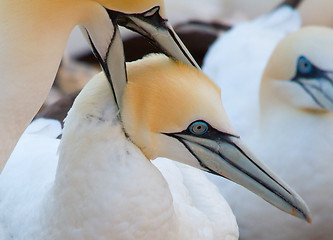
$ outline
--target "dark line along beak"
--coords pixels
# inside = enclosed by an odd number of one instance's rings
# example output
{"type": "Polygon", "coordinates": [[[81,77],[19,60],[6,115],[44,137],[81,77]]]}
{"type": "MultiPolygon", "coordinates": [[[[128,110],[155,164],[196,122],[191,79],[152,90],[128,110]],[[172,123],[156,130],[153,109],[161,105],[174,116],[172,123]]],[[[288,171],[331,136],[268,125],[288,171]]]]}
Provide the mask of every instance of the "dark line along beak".
{"type": "Polygon", "coordinates": [[[125,88],[127,81],[126,67],[122,41],[120,33],[118,26],[115,21],[115,19],[111,19],[109,26],[105,26],[102,24],[90,28],[90,32],[88,28],[83,28],[83,33],[87,39],[95,56],[99,62],[110,84],[117,107],[120,109],[121,105],[122,98],[125,88]],[[110,40],[108,33],[112,33],[110,40]],[[106,42],[111,42],[106,46],[104,46],[106,42]],[[105,32],[102,31],[104,26],[105,32]],[[105,36],[102,36],[104,32],[105,36]]]}
{"type": "Polygon", "coordinates": [[[212,173],[226,178],[243,186],[278,208],[292,215],[305,220],[311,223],[311,215],[309,210],[302,198],[285,183],[281,180],[267,167],[250,152],[243,144],[238,137],[225,134],[214,129],[204,136],[199,137],[185,132],[166,134],[179,140],[194,156],[205,170],[212,173]]]}
{"type": "Polygon", "coordinates": [[[300,85],[311,97],[317,105],[324,109],[331,110],[329,111],[333,112],[333,73],[325,71],[322,71],[320,77],[308,78],[296,78],[292,79],[292,81],[300,85]]]}
{"type": "Polygon", "coordinates": [[[116,18],[119,25],[129,29],[138,33],[145,37],[153,44],[160,49],[163,53],[177,61],[180,61],[186,64],[192,65],[197,68],[200,68],[189,52],[184,45],[172,28],[168,21],[162,18],[159,13],[160,7],[157,6],[143,13],[137,14],[127,14],[106,9],[111,19],[112,18],[116,18]]]}

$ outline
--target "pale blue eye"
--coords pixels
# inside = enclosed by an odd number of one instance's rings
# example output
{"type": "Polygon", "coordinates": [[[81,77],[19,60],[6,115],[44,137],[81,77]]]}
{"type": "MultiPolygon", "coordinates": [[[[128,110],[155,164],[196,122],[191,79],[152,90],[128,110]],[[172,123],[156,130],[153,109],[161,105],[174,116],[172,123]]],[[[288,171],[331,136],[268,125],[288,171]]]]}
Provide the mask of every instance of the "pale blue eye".
{"type": "Polygon", "coordinates": [[[197,121],[193,123],[192,123],[189,128],[190,132],[193,134],[198,135],[202,135],[208,131],[208,124],[202,121],[197,121]]]}
{"type": "Polygon", "coordinates": [[[300,57],[298,62],[298,66],[297,66],[299,73],[304,74],[309,74],[311,73],[313,69],[313,65],[312,64],[308,59],[304,57],[300,57]]]}

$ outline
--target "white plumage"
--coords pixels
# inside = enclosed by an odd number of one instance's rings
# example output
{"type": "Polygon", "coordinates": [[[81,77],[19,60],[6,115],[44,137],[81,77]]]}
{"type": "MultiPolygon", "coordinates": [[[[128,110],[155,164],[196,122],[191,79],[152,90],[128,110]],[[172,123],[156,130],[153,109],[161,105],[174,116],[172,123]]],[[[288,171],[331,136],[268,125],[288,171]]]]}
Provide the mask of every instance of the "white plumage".
{"type": "MultiPolygon", "coordinates": [[[[5,227],[12,224],[6,238],[2,236],[3,240],[12,239],[40,239],[36,234],[33,238],[28,234],[35,228],[42,234],[48,228],[42,229],[37,218],[33,218],[34,214],[41,213],[37,206],[31,205],[35,200],[37,204],[42,197],[49,189],[53,183],[58,161],[57,151],[60,141],[57,137],[62,133],[60,123],[55,120],[38,119],[31,123],[18,143],[0,179],[2,188],[1,196],[11,196],[1,199],[1,221],[5,227]],[[26,218],[20,218],[23,214],[26,218]]],[[[228,204],[219,193],[217,188],[206,177],[200,170],[160,157],[152,162],[162,174],[167,183],[171,193],[175,210],[178,216],[188,216],[179,223],[179,227],[192,226],[192,228],[181,229],[183,239],[212,239],[216,238],[229,240],[238,238],[238,229],[235,218],[228,204]],[[198,235],[193,235],[197,230],[202,228],[202,232],[198,235]],[[194,226],[194,218],[198,224],[194,226]]],[[[134,198],[132,203],[141,204],[145,212],[150,212],[155,207],[160,215],[164,213],[163,202],[157,201],[153,207],[145,195],[153,194],[156,189],[152,189],[147,193],[140,193],[138,197],[131,195],[121,195],[116,198],[116,192],[111,192],[117,205],[122,201],[129,205],[129,198],[134,198]]],[[[117,238],[115,234],[112,239],[119,239],[123,237],[127,239],[147,239],[143,233],[134,233],[135,227],[128,221],[119,219],[119,228],[123,229],[123,234],[117,238]],[[132,225],[131,230],[122,227],[132,225]],[[125,236],[125,232],[132,232],[133,232],[125,236]]],[[[132,180],[132,178],[126,180],[127,176],[123,176],[118,183],[123,184],[121,180],[137,189],[140,183],[139,179],[132,180]]],[[[141,219],[150,222],[149,228],[153,228],[154,221],[158,230],[159,228],[158,216],[152,214],[151,219],[141,219]]],[[[78,233],[73,239],[79,236],[86,240],[86,236],[79,233],[84,229],[73,229],[73,234],[78,233]]],[[[163,230],[161,226],[159,239],[167,239],[168,235],[162,236],[163,230]]],[[[94,230],[94,221],[100,222],[96,219],[91,221],[92,226],[88,229],[94,230]]],[[[5,236],[5,230],[0,228],[0,232],[5,236]]],[[[129,206],[128,211],[134,211],[129,206]]],[[[84,209],[79,209],[84,215],[84,209]]],[[[52,200],[46,204],[53,204],[52,200]]],[[[118,190],[123,193],[123,188],[118,190]]],[[[155,238],[158,236],[150,236],[155,238]]]]}
{"type": "Polygon", "coordinates": [[[120,114],[104,74],[99,74],[89,82],[76,99],[66,119],[59,150],[59,161],[56,152],[59,142],[55,137],[60,134],[59,123],[34,123],[22,139],[0,177],[0,224],[8,238],[42,240],[81,239],[238,239],[238,231],[234,216],[227,204],[214,185],[210,183],[202,173],[197,170],[161,159],[158,165],[160,172],[148,159],[159,157],[168,157],[190,165],[228,178],[246,187],[282,210],[307,221],[311,221],[311,216],[307,207],[303,200],[253,155],[233,132],[225,114],[221,101],[219,88],[209,79],[197,69],[169,59],[165,56],[155,55],[127,65],[128,77],[120,114]]]}
{"type": "MultiPolygon", "coordinates": [[[[303,224],[299,221],[283,215],[274,210],[269,208],[267,204],[239,187],[218,179],[213,179],[218,183],[223,194],[233,209],[238,220],[241,238],[247,239],[291,240],[296,239],[332,239],[333,205],[331,199],[333,193],[330,187],[333,183],[332,170],[333,114],[325,110],[319,110],[312,98],[299,86],[295,83],[291,83],[283,88],[272,88],[273,93],[268,91],[264,86],[260,87],[260,81],[269,58],[279,41],[289,32],[297,30],[300,24],[299,15],[287,7],[269,15],[239,26],[223,36],[213,45],[206,58],[204,70],[223,90],[222,99],[229,117],[235,128],[253,150],[284,179],[299,191],[308,203],[313,215],[313,226],[303,224]],[[273,18],[281,20],[271,22],[273,18]],[[294,95],[287,95],[291,90],[294,95]]],[[[297,71],[297,59],[302,56],[306,57],[322,70],[332,71],[331,49],[330,44],[333,35],[328,35],[329,30],[310,28],[294,34],[301,34],[297,41],[291,42],[288,50],[283,54],[281,46],[274,54],[278,57],[291,55],[291,61],[284,57],[279,61],[280,65],[273,65],[276,73],[291,72],[285,82],[293,78],[297,71]],[[308,31],[308,35],[303,34],[308,31]]],[[[277,87],[282,80],[276,82],[277,87]]]]}
{"type": "Polygon", "coordinates": [[[247,134],[247,129],[251,128],[257,122],[255,111],[257,112],[260,81],[263,71],[268,60],[277,43],[288,33],[299,29],[301,22],[299,14],[290,7],[282,7],[280,9],[249,22],[240,24],[216,40],[216,41],[210,48],[204,60],[203,70],[221,89],[225,89],[222,94],[222,100],[228,115],[237,128],[237,132],[247,134]]]}
{"type": "Polygon", "coordinates": [[[67,118],[59,151],[59,162],[57,151],[60,140],[55,138],[61,134],[60,122],[42,119],[33,122],[25,132],[0,177],[0,222],[7,239],[44,239],[205,239],[224,239],[229,240],[238,239],[238,230],[235,218],[226,202],[215,187],[200,170],[165,159],[156,160],[157,169],[124,134],[123,129],[116,116],[117,112],[106,79],[100,77],[91,81],[79,96],[67,118]],[[91,114],[86,113],[87,109],[95,109],[91,114]]]}

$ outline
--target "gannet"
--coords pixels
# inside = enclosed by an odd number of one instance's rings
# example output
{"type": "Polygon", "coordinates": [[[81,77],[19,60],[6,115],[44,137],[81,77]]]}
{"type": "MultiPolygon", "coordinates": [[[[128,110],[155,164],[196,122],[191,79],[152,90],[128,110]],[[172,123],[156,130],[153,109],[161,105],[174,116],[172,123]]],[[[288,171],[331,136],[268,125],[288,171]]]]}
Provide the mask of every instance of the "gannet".
{"type": "Polygon", "coordinates": [[[219,211],[226,203],[217,203],[220,198],[212,187],[198,195],[198,189],[204,189],[198,184],[198,188],[173,194],[165,179],[149,160],[158,157],[166,157],[229,179],[243,185],[282,210],[310,222],[310,213],[304,202],[293,190],[280,180],[245,147],[230,125],[222,105],[219,88],[198,69],[180,62],[176,62],[162,55],[153,55],[142,60],[127,64],[128,82],[123,93],[120,113],[112,93],[106,86],[110,83],[102,72],[87,84],[76,99],[66,119],[59,150],[59,162],[54,154],[49,158],[26,159],[26,155],[16,158],[14,153],[0,176],[0,221],[7,237],[17,239],[168,239],[236,239],[234,235],[224,236],[226,230],[220,226],[224,213],[219,211]]]}
{"type": "Polygon", "coordinates": [[[234,125],[237,126],[237,131],[246,132],[249,128],[253,128],[253,124],[257,124],[257,115],[252,113],[257,110],[256,102],[258,98],[259,94],[260,79],[271,54],[279,41],[289,33],[298,30],[301,26],[301,19],[298,11],[288,6],[284,6],[279,8],[272,12],[248,22],[243,23],[236,26],[218,38],[210,48],[204,58],[203,71],[223,90],[222,99],[225,109],[230,116],[234,125]],[[247,108],[247,102],[251,102],[251,108],[247,108]]]}
{"type": "MultiPolygon", "coordinates": [[[[0,94],[0,173],[19,137],[35,115],[45,99],[53,81],[63,53],[69,34],[76,25],[81,25],[82,30],[91,46],[110,82],[112,77],[119,80],[119,76],[112,76],[120,68],[124,68],[124,60],[122,54],[122,44],[119,32],[118,25],[124,26],[145,36],[165,53],[173,58],[195,66],[197,65],[173,30],[167,20],[163,0],[146,0],[142,1],[122,0],[50,0],[46,1],[30,0],[5,0],[0,2],[0,71],[1,75],[0,82],[1,87],[0,94]]],[[[119,81],[124,84],[120,86],[115,81],[113,85],[115,93],[123,90],[125,81],[119,81]]],[[[113,95],[117,98],[117,94],[113,95]]]]}
{"type": "MultiPolygon", "coordinates": [[[[307,240],[322,239],[331,239],[333,234],[333,205],[330,199],[333,193],[329,186],[333,184],[332,169],[333,116],[332,111],[333,98],[332,77],[333,67],[332,62],[333,50],[331,46],[333,39],[333,30],[322,27],[306,27],[294,33],[287,35],[276,47],[270,58],[261,57],[254,58],[250,55],[242,57],[251,67],[254,61],[261,62],[261,66],[268,61],[266,68],[252,69],[241,68],[243,77],[238,76],[237,85],[232,82],[233,78],[213,79],[217,81],[221,81],[221,85],[228,94],[221,96],[228,115],[245,142],[262,159],[289,183],[297,189],[309,205],[313,215],[313,221],[312,226],[304,226],[299,222],[276,213],[255,197],[245,192],[236,186],[213,179],[219,184],[220,189],[232,208],[238,221],[241,239],[259,239],[282,240],[303,239],[307,240]],[[231,96],[238,99],[238,106],[231,102],[231,96]],[[252,78],[254,71],[256,76],[259,80],[252,78]],[[253,88],[246,88],[252,84],[253,88]],[[245,205],[243,199],[247,199],[245,205]],[[260,75],[262,79],[260,84],[260,75]]],[[[236,55],[241,48],[243,54],[247,49],[239,47],[234,40],[234,45],[230,46],[224,45],[231,56],[231,50],[236,55]]],[[[261,46],[265,46],[265,41],[246,46],[254,52],[262,50],[261,46]]],[[[221,73],[227,68],[224,64],[229,62],[219,60],[221,73]]],[[[220,52],[222,55],[223,41],[220,41],[220,52]]],[[[251,39],[256,37],[249,33],[246,38],[251,39]]],[[[218,48],[214,46],[216,54],[218,48]]],[[[235,69],[240,66],[235,64],[235,69]]],[[[214,47],[210,53],[214,53],[214,47]]]]}

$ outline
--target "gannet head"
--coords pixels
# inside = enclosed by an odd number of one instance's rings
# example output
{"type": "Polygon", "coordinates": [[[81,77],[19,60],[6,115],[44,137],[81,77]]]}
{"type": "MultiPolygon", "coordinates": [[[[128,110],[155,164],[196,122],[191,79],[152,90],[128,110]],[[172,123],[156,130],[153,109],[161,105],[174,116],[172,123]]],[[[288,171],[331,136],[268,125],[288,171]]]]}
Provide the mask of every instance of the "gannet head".
{"type": "Polygon", "coordinates": [[[133,143],[139,147],[149,160],[159,157],[167,157],[229,179],[249,189],[280,209],[296,216],[310,221],[309,211],[302,199],[249,151],[243,144],[230,125],[222,104],[220,90],[210,79],[197,69],[179,62],[174,61],[162,55],[153,55],[127,65],[128,73],[128,82],[124,94],[121,115],[125,131],[133,143]]]}
{"type": "Polygon", "coordinates": [[[268,104],[272,97],[276,99],[281,103],[285,103],[285,105],[304,110],[328,110],[333,111],[333,48],[332,44],[333,40],[333,30],[325,27],[305,27],[298,31],[289,35],[280,42],[273,53],[270,59],[263,76],[261,88],[261,104],[268,104]]]}
{"type": "Polygon", "coordinates": [[[88,2],[84,16],[81,21],[82,31],[86,37],[94,53],[101,65],[109,81],[112,82],[111,87],[118,107],[120,104],[125,82],[122,78],[122,74],[125,62],[124,58],[122,42],[118,28],[118,25],[125,27],[142,35],[159,48],[164,53],[168,56],[174,59],[199,68],[196,62],[183,44],[169,23],[166,16],[164,2],[163,0],[144,0],[140,1],[126,0],[96,0],[88,2]]]}
{"type": "Polygon", "coordinates": [[[160,16],[166,19],[164,0],[135,0],[137,1],[129,0],[94,0],[106,8],[114,11],[121,12],[127,14],[136,14],[144,12],[149,10],[155,7],[159,7],[160,9],[160,16]]]}
{"type": "MultiPolygon", "coordinates": [[[[114,24],[118,24],[138,33],[144,36],[155,45],[164,53],[168,56],[173,58],[176,60],[198,67],[198,66],[169,23],[166,14],[165,6],[163,0],[135,0],[137,1],[129,0],[93,0],[101,6],[100,12],[98,13],[90,10],[94,16],[93,18],[96,18],[96,13],[102,16],[107,14],[109,18],[114,24]]],[[[99,24],[107,24],[107,20],[105,19],[98,22],[94,29],[90,32],[95,32],[104,27],[99,24]]],[[[97,20],[89,17],[89,20],[82,25],[88,25],[88,28],[95,24],[97,20]]],[[[106,33],[100,32],[101,35],[106,35],[106,33]]],[[[114,32],[111,28],[108,32],[114,32]]]]}

